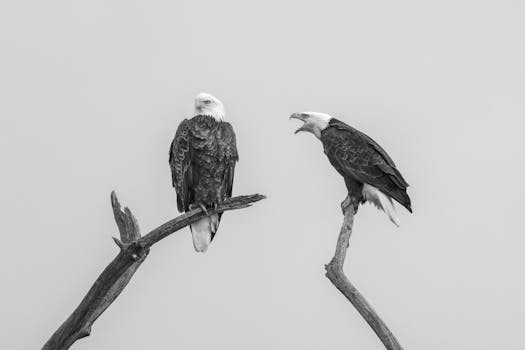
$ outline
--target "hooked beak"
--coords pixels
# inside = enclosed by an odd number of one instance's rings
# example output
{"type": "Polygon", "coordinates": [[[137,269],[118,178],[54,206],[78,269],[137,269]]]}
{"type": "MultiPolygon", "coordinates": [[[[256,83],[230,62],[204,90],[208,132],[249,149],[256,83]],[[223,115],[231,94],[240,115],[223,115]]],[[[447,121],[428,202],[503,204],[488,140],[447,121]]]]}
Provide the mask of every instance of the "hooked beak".
{"type": "Polygon", "coordinates": [[[294,113],[288,118],[291,119],[297,119],[303,121],[305,124],[295,131],[294,134],[296,134],[299,132],[304,131],[308,131],[306,127],[305,129],[307,119],[309,118],[308,114],[304,113],[294,113]]]}

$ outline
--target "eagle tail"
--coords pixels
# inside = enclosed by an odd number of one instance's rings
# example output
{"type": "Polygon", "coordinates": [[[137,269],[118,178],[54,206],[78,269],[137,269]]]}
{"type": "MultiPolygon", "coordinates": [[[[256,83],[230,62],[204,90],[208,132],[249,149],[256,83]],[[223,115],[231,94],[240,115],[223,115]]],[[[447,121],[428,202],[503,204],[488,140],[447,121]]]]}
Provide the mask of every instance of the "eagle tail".
{"type": "Polygon", "coordinates": [[[219,218],[217,214],[213,215],[207,216],[190,225],[194,247],[196,252],[206,252],[206,251],[214,236],[218,228],[219,222],[219,218]]]}
{"type": "Polygon", "coordinates": [[[399,226],[399,219],[396,212],[392,199],[376,188],[368,184],[364,184],[362,192],[365,200],[370,202],[374,204],[378,209],[380,209],[386,213],[391,221],[397,226],[399,226]]]}

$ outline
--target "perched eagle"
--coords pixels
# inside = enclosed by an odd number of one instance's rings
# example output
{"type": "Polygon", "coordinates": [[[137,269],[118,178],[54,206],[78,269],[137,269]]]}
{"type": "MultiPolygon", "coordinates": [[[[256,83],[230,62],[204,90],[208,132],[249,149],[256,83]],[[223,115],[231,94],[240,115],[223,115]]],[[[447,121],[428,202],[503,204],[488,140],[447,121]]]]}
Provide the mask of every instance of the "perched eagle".
{"type": "MultiPolygon", "coordinates": [[[[179,125],[169,151],[169,160],[172,176],[172,182],[177,194],[177,205],[180,212],[185,212],[200,206],[203,210],[215,207],[220,203],[231,196],[233,183],[235,166],[238,159],[235,133],[230,123],[224,121],[225,112],[223,104],[216,98],[210,94],[202,93],[195,98],[195,105],[194,116],[190,119],[183,120],[179,125]]],[[[216,234],[222,213],[204,217],[190,226],[195,250],[204,253],[216,234]]]]}
{"type": "Polygon", "coordinates": [[[383,148],[371,138],[341,121],[336,119],[325,113],[311,112],[293,113],[290,118],[299,119],[305,123],[295,133],[305,131],[313,134],[323,143],[324,151],[332,165],[343,177],[347,188],[350,195],[361,203],[368,201],[386,213],[394,224],[399,225],[399,221],[397,217],[392,198],[411,212],[411,201],[406,191],[408,184],[397,169],[393,161],[383,148]]]}

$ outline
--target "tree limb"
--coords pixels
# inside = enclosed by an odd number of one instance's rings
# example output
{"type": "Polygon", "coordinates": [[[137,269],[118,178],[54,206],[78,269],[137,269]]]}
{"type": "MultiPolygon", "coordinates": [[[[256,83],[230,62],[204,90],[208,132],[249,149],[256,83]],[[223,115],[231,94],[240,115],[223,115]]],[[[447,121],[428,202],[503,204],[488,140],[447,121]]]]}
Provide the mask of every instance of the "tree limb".
{"type": "Polygon", "coordinates": [[[351,303],[370,326],[383,343],[387,350],[404,350],[396,338],[360,292],[356,288],[349,280],[344,273],[343,268],[353,226],[354,216],[357,210],[358,205],[357,201],[347,197],[342,204],[342,208],[344,215],[344,219],[338,239],[334,256],[330,262],[325,267],[327,277],[334,285],[351,303]]]}
{"type": "Polygon", "coordinates": [[[120,238],[112,237],[120,249],[119,253],[100,275],[79,305],[74,311],[44,345],[42,350],[66,350],[79,339],[90,335],[92,325],[96,320],[119,295],[126,286],[134,274],[146,258],[152,245],[173,233],[197,221],[205,216],[227,211],[245,208],[266,197],[260,194],[233,197],[223,202],[215,209],[209,209],[206,214],[201,208],[195,209],[181,215],[161,225],[142,237],[136,218],[127,207],[123,208],[120,204],[114,191],[111,194],[111,201],[114,215],[120,234],[120,238]]]}

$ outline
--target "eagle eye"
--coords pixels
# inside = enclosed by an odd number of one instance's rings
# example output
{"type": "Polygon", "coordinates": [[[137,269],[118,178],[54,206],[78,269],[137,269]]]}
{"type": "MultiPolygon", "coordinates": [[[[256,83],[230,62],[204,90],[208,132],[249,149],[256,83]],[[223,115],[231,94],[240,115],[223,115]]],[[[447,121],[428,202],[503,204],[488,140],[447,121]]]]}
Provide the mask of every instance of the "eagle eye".
{"type": "Polygon", "coordinates": [[[206,104],[209,104],[213,101],[209,100],[204,100],[205,105],[206,104]]]}

